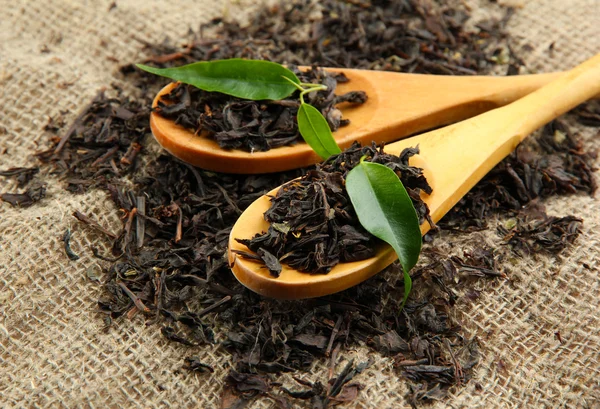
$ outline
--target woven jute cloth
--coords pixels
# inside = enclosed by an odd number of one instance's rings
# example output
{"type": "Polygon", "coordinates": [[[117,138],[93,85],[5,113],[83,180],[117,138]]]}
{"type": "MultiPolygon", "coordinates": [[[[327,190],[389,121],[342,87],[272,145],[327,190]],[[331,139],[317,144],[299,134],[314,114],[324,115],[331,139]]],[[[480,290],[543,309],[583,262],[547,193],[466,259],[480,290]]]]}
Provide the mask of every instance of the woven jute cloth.
{"type": "MultiPolygon", "coordinates": [[[[120,227],[119,212],[100,190],[78,195],[66,193],[60,181],[46,174],[47,197],[30,208],[17,209],[0,202],[0,407],[70,407],[217,408],[231,357],[216,346],[184,347],[165,340],[156,325],[146,325],[141,317],[118,321],[107,333],[95,307],[102,288],[88,277],[102,267],[91,255],[91,245],[107,251],[103,239],[80,225],[71,215],[76,209],[92,216],[103,225],[115,231],[120,227]],[[181,370],[182,358],[192,353],[215,369],[215,374],[194,374],[181,370]],[[73,231],[72,247],[82,258],[71,262],[65,255],[62,235],[68,227],[73,231]]],[[[481,296],[473,302],[459,301],[453,313],[467,336],[478,336],[482,358],[473,378],[466,386],[456,387],[448,398],[432,404],[432,408],[600,408],[600,203],[596,197],[579,195],[547,199],[544,203],[550,215],[574,215],[584,219],[583,232],[575,244],[558,256],[508,257],[500,268],[508,278],[477,283],[481,296]]],[[[47,146],[48,134],[43,130],[49,119],[63,116],[68,124],[101,88],[119,80],[115,75],[119,65],[142,60],[141,39],[151,42],[185,39],[187,30],[222,14],[241,18],[259,5],[248,1],[187,0],[155,1],[142,0],[102,1],[48,0],[0,0],[0,168],[37,165],[33,153],[47,146]]],[[[473,1],[461,2],[480,20],[500,12],[501,5],[509,4],[517,8],[508,26],[512,45],[533,73],[567,69],[600,52],[600,4],[599,0],[473,1]]],[[[349,407],[374,408],[406,408],[407,383],[392,366],[393,361],[359,346],[343,358],[372,359],[374,364],[355,379],[366,387],[349,407]]],[[[450,254],[459,254],[475,242],[499,246],[500,240],[493,231],[443,237],[437,243],[450,254]]],[[[587,148],[600,147],[598,129],[579,127],[587,148]]],[[[328,363],[319,361],[303,378],[326,381],[328,363]]],[[[13,181],[0,178],[1,192],[18,190],[13,181]]],[[[250,404],[254,408],[275,407],[266,397],[250,404]]],[[[279,380],[292,384],[287,374],[279,380]]]]}

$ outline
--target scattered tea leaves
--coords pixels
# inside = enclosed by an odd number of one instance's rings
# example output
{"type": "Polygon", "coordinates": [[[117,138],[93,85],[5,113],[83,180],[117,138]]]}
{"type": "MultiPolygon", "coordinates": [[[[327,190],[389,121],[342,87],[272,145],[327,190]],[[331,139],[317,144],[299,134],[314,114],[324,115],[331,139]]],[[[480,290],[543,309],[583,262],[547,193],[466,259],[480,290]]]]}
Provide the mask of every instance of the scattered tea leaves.
{"type": "Polygon", "coordinates": [[[218,92],[247,100],[280,100],[292,94],[298,88],[293,84],[300,84],[298,77],[288,69],[279,64],[270,61],[234,59],[206,61],[197,62],[179,67],[161,69],[139,64],[135,65],[141,69],[154,74],[192,85],[200,89],[211,92],[218,92]]]}
{"type": "Polygon", "coordinates": [[[104,234],[113,239],[117,239],[117,235],[114,234],[98,224],[98,223],[79,211],[75,211],[73,214],[74,217],[81,222],[89,226],[99,232],[104,234]]]}
{"type": "Polygon", "coordinates": [[[83,193],[94,187],[106,188],[112,179],[118,179],[137,169],[137,158],[142,150],[143,138],[150,132],[148,115],[149,111],[147,101],[135,101],[123,96],[120,89],[116,89],[115,95],[110,97],[101,91],[88,106],[83,108],[79,115],[67,130],[63,132],[56,146],[36,154],[37,158],[46,163],[51,163],[54,167],[54,172],[67,183],[67,189],[74,193],[83,193]]]}
{"type": "Polygon", "coordinates": [[[267,393],[271,388],[268,378],[264,376],[242,373],[240,373],[232,369],[225,380],[235,388],[237,392],[244,393],[267,393]]]}
{"type": "MultiPolygon", "coordinates": [[[[502,255],[477,250],[460,258],[448,258],[435,244],[425,247],[419,267],[412,274],[417,290],[399,315],[403,292],[397,263],[360,285],[329,297],[292,303],[266,300],[244,289],[230,273],[225,256],[228,234],[239,213],[262,194],[302,174],[298,171],[270,175],[236,176],[204,172],[166,156],[152,157],[143,136],[149,134],[147,106],[163,84],[159,78],[127,65],[121,69],[126,81],[137,86],[141,98],[132,102],[117,91],[92,102],[72,125],[57,134],[65,119],[60,113],[47,129],[55,146],[38,156],[52,163],[72,193],[96,187],[105,190],[117,207],[130,216],[139,196],[146,196],[146,210],[125,218],[116,239],[106,236],[114,245],[114,257],[105,257],[92,247],[94,254],[103,260],[103,295],[98,304],[107,324],[138,311],[133,300],[116,282],[126,276],[128,290],[149,309],[148,322],[156,331],[166,320],[177,334],[196,342],[192,335],[211,337],[201,312],[218,331],[224,349],[234,356],[232,363],[236,372],[273,377],[287,370],[303,387],[293,396],[322,402],[331,387],[301,372],[313,368],[315,360],[323,358],[323,351],[290,340],[300,334],[329,337],[331,357],[360,345],[392,355],[397,373],[415,380],[414,404],[444,397],[452,386],[467,383],[477,362],[476,343],[472,346],[455,320],[452,308],[462,294],[472,302],[482,290],[469,290],[469,283],[497,278],[495,260],[502,255]],[[136,154],[148,158],[147,166],[137,167],[136,154]],[[441,376],[431,375],[431,365],[444,368],[441,376]],[[181,216],[181,241],[173,240],[181,216]],[[452,340],[453,353],[448,354],[444,339],[452,340]],[[136,232],[137,218],[143,219],[146,227],[136,232]],[[144,234],[143,247],[137,248],[137,234],[144,234]]],[[[469,12],[460,5],[449,7],[447,0],[380,2],[325,0],[308,4],[303,0],[290,0],[273,7],[259,8],[246,25],[217,18],[186,40],[186,47],[146,43],[144,51],[152,62],[163,67],[210,59],[263,58],[283,63],[443,74],[484,74],[501,64],[496,56],[509,50],[502,27],[509,18],[488,22],[474,33],[464,29],[469,12]]],[[[516,180],[505,167],[509,163],[530,194],[541,186],[539,197],[594,191],[591,153],[568,131],[560,144],[553,131],[543,135],[551,149],[518,150],[474,189],[475,197],[460,204],[445,226],[460,232],[467,220],[469,228],[484,228],[491,213],[515,216],[528,201],[521,201],[516,180]],[[522,205],[514,207],[512,197],[522,205]]],[[[180,101],[190,100],[189,110],[182,103],[176,116],[195,131],[200,117],[203,125],[210,124],[220,144],[251,150],[265,149],[300,140],[294,118],[300,104],[285,98],[280,104],[240,100],[214,92],[207,100],[197,97],[208,93],[184,84],[179,85],[180,101]],[[232,126],[243,121],[245,128],[232,126]]],[[[344,96],[329,98],[334,87],[322,76],[307,80],[296,74],[302,81],[328,84],[328,91],[310,94],[308,101],[320,110],[331,125],[345,123],[333,106],[327,104],[344,96]]],[[[411,197],[425,188],[413,168],[400,168],[401,179],[411,197]]],[[[247,404],[262,392],[236,398],[233,387],[225,389],[222,407],[247,404]]],[[[345,227],[348,247],[357,250],[367,232],[345,227]]],[[[341,201],[335,176],[326,176],[319,182],[341,201]]],[[[581,118],[597,125],[597,109],[585,111],[581,118]]],[[[427,216],[423,207],[414,203],[422,223],[427,216]]],[[[514,56],[509,53],[511,73],[516,69],[514,56]]],[[[347,197],[340,210],[352,211],[347,197]]],[[[279,224],[283,234],[289,225],[279,224]]],[[[356,161],[365,153],[358,151],[356,161]]]]}
{"type": "MultiPolygon", "coordinates": [[[[338,376],[333,376],[327,381],[328,386],[326,389],[320,381],[314,382],[315,383],[295,378],[297,382],[310,389],[295,391],[290,390],[286,388],[281,388],[287,395],[296,399],[311,400],[311,407],[316,408],[326,408],[338,404],[333,402],[351,402],[358,396],[358,392],[365,387],[357,382],[350,383],[354,377],[364,371],[371,364],[370,360],[354,366],[354,360],[350,360],[346,364],[338,376]]],[[[334,375],[331,370],[330,375],[334,375]]]]}
{"type": "Polygon", "coordinates": [[[577,116],[580,123],[591,127],[600,127],[600,102],[596,99],[580,105],[577,109],[573,110],[577,116]]]}
{"type": "Polygon", "coordinates": [[[574,242],[581,232],[582,219],[573,216],[559,217],[552,216],[539,220],[528,221],[520,218],[512,228],[508,229],[501,225],[498,226],[497,230],[505,242],[510,245],[514,252],[522,256],[534,253],[545,252],[551,254],[556,254],[563,250],[567,245],[574,242]]]}

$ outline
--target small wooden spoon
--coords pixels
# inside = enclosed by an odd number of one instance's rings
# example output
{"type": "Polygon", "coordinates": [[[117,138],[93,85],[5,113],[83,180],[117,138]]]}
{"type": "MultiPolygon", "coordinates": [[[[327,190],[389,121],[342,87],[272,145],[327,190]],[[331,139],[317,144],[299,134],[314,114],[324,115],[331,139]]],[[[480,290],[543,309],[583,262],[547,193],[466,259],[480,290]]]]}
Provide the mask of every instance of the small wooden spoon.
{"type": "MultiPolygon", "coordinates": [[[[462,122],[385,146],[385,152],[398,155],[404,148],[418,146],[421,153],[413,157],[412,165],[422,167],[434,192],[430,195],[423,194],[423,199],[429,206],[433,220],[437,222],[490,170],[513,150],[525,137],[538,128],[600,92],[600,53],[542,88],[503,108],[499,108],[462,122]]],[[[383,269],[397,258],[391,247],[384,245],[377,249],[377,256],[361,261],[337,264],[327,275],[312,275],[299,272],[284,265],[281,275],[277,278],[272,277],[264,266],[254,261],[237,257],[233,250],[249,250],[234,238],[249,238],[268,229],[268,224],[262,216],[270,205],[270,198],[266,195],[257,200],[244,211],[231,231],[229,242],[229,261],[236,277],[243,285],[264,296],[286,299],[297,299],[321,296],[340,291],[360,283],[383,269]]],[[[423,235],[430,229],[427,222],[420,227],[423,235]]],[[[277,188],[268,193],[275,196],[277,188]]]]}
{"type": "MultiPolygon", "coordinates": [[[[559,73],[504,77],[476,76],[463,77],[427,75],[348,69],[326,69],[330,71],[343,72],[350,81],[337,87],[336,91],[338,95],[354,90],[364,90],[368,96],[368,101],[361,106],[340,105],[344,118],[350,119],[351,123],[335,132],[334,137],[343,150],[356,141],[366,145],[374,141],[378,143],[395,141],[412,134],[469,118],[497,107],[505,105],[532,92],[563,74],[559,73]]],[[[213,140],[203,135],[198,135],[153,112],[150,118],[151,129],[157,141],[171,154],[191,164],[205,169],[227,173],[253,174],[275,172],[307,166],[322,161],[305,142],[266,151],[250,153],[242,150],[224,150],[213,140]]],[[[160,90],[153,103],[153,107],[157,106],[159,98],[173,89],[177,83],[172,83],[160,90]]]]}

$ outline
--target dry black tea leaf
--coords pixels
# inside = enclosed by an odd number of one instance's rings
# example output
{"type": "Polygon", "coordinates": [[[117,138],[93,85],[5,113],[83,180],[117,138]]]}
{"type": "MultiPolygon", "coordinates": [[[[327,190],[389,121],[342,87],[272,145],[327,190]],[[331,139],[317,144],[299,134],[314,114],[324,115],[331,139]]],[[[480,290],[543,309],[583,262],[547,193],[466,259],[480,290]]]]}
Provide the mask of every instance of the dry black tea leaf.
{"type": "Polygon", "coordinates": [[[214,369],[209,365],[205,364],[200,361],[198,357],[195,356],[185,357],[183,368],[187,370],[196,372],[201,373],[214,373],[214,369]]]}
{"type": "Polygon", "coordinates": [[[23,193],[4,193],[0,194],[0,199],[5,202],[17,207],[28,207],[39,201],[46,196],[46,184],[39,182],[35,182],[23,193]]]}
{"type": "Polygon", "coordinates": [[[257,253],[261,260],[272,275],[276,277],[281,273],[282,266],[278,259],[272,254],[263,248],[259,248],[257,253]]]}
{"type": "Polygon", "coordinates": [[[9,177],[16,177],[18,185],[16,185],[20,188],[24,187],[28,182],[32,180],[35,175],[39,173],[39,167],[32,167],[28,168],[22,167],[14,167],[4,170],[0,170],[0,176],[9,177]]]}
{"type": "Polygon", "coordinates": [[[65,252],[67,256],[70,260],[77,260],[81,257],[72,251],[70,244],[71,234],[71,233],[70,229],[67,229],[64,234],[63,236],[63,240],[65,248],[65,252]]]}
{"type": "Polygon", "coordinates": [[[269,380],[263,376],[240,373],[234,370],[231,370],[226,379],[227,382],[234,386],[237,391],[243,393],[267,393],[271,388],[269,380]]]}

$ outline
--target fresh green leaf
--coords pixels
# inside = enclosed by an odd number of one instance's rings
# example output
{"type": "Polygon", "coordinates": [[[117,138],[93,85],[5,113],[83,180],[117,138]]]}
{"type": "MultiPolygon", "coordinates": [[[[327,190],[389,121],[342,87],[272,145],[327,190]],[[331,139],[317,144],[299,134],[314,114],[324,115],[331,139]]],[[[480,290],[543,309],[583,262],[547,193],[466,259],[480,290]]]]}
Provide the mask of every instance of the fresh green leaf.
{"type": "Polygon", "coordinates": [[[267,61],[238,59],[230,59],[226,60],[218,60],[207,62],[197,62],[179,67],[160,69],[139,64],[135,65],[141,69],[154,74],[192,85],[205,91],[218,92],[249,100],[279,100],[287,97],[299,88],[293,84],[300,84],[299,80],[293,72],[279,64],[267,61]]]}
{"type": "Polygon", "coordinates": [[[409,273],[403,268],[404,289],[404,296],[403,301],[401,305],[401,310],[403,308],[409,296],[412,289],[412,279],[409,273]]]}
{"type": "Polygon", "coordinates": [[[386,166],[361,160],[359,164],[349,172],[346,178],[346,188],[360,222],[365,229],[375,236],[391,245],[395,251],[403,268],[405,294],[403,306],[412,288],[412,283],[409,273],[418,260],[422,242],[421,233],[417,213],[405,188],[395,172],[386,166]]]}
{"type": "Polygon", "coordinates": [[[299,131],[306,143],[320,156],[324,159],[326,159],[335,154],[342,153],[334,138],[328,123],[321,113],[314,107],[305,103],[301,103],[297,116],[299,131]]]}

